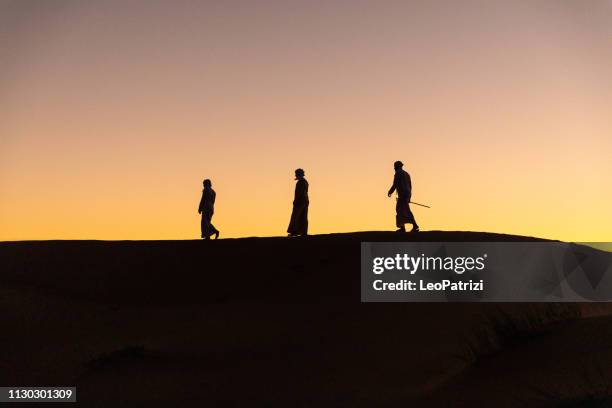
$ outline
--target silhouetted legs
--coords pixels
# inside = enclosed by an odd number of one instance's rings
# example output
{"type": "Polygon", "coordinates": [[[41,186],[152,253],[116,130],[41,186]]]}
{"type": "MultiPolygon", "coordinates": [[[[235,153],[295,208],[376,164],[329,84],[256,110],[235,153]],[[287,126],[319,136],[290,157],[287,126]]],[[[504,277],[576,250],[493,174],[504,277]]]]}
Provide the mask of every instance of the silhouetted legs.
{"type": "Polygon", "coordinates": [[[217,239],[219,235],[219,232],[214,226],[211,222],[212,216],[213,214],[203,210],[201,221],[201,234],[203,239],[210,239],[211,235],[215,235],[215,239],[217,239]]]}
{"type": "Polygon", "coordinates": [[[287,231],[290,236],[294,236],[307,235],[308,229],[308,205],[307,201],[306,203],[294,203],[289,226],[287,231]]]}
{"type": "Polygon", "coordinates": [[[412,231],[418,231],[419,227],[409,206],[410,198],[398,197],[396,204],[396,224],[398,228],[397,232],[405,232],[405,224],[409,223],[413,225],[412,231]]]}

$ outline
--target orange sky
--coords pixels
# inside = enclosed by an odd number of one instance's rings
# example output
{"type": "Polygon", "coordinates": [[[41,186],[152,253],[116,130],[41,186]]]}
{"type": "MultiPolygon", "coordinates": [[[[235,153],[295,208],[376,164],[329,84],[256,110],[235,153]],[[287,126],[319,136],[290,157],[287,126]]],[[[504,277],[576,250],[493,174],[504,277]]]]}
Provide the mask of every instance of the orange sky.
{"type": "Polygon", "coordinates": [[[612,241],[612,4],[608,1],[422,1],[248,1],[239,2],[135,1],[45,2],[0,0],[0,240],[47,239],[186,239],[199,237],[198,205],[203,177],[211,178],[218,197],[214,222],[224,237],[284,235],[291,209],[294,168],[303,166],[310,184],[310,233],[394,229],[394,201],[385,195],[393,176],[392,161],[403,160],[414,181],[413,200],[430,204],[432,209],[413,209],[423,229],[494,231],[576,241],[612,241]]]}

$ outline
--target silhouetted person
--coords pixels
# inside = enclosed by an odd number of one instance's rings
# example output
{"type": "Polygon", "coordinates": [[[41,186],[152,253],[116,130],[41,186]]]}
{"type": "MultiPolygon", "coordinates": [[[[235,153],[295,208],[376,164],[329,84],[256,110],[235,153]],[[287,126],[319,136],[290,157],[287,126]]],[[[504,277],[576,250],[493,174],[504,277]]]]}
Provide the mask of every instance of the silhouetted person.
{"type": "Polygon", "coordinates": [[[309,204],[308,193],[308,183],[304,177],[304,169],[297,169],[295,172],[295,180],[297,180],[293,204],[293,208],[289,225],[287,232],[288,232],[289,236],[303,236],[307,235],[308,229],[308,208],[309,204]]]}
{"type": "Polygon", "coordinates": [[[203,183],[204,188],[200,202],[198,211],[201,215],[201,237],[204,239],[210,239],[210,236],[215,235],[216,240],[219,236],[219,232],[211,222],[214,211],[214,206],[216,197],[216,193],[212,188],[212,182],[207,178],[203,183]]]}
{"type": "Polygon", "coordinates": [[[411,232],[415,232],[420,231],[409,205],[411,198],[411,192],[412,188],[410,176],[407,172],[403,170],[403,163],[397,160],[394,164],[395,173],[393,183],[388,193],[389,198],[395,190],[397,192],[396,213],[396,224],[398,228],[397,232],[405,232],[405,224],[410,222],[413,226],[411,232]]]}

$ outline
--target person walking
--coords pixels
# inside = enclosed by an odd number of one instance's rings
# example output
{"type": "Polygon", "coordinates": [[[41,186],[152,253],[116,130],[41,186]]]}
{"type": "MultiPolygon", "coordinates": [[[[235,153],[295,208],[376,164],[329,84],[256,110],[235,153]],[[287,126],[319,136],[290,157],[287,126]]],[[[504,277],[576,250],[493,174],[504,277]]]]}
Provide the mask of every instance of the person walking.
{"type": "Polygon", "coordinates": [[[287,231],[289,236],[306,236],[308,231],[308,209],[309,205],[308,190],[309,185],[305,178],[305,174],[303,169],[299,168],[295,170],[295,178],[296,182],[293,206],[290,222],[287,231]]]}
{"type": "Polygon", "coordinates": [[[216,197],[216,193],[212,188],[211,180],[206,179],[202,182],[204,187],[199,205],[198,212],[201,216],[201,235],[202,239],[209,240],[213,234],[217,240],[220,233],[211,222],[214,212],[214,206],[216,197]]]}
{"type": "Polygon", "coordinates": [[[393,184],[388,192],[388,198],[395,192],[397,192],[396,213],[396,224],[398,228],[397,232],[405,232],[405,224],[410,223],[413,227],[411,232],[419,232],[419,227],[410,208],[409,204],[411,199],[412,185],[410,176],[407,172],[403,170],[403,163],[397,160],[394,164],[395,176],[394,174],[393,184]]]}

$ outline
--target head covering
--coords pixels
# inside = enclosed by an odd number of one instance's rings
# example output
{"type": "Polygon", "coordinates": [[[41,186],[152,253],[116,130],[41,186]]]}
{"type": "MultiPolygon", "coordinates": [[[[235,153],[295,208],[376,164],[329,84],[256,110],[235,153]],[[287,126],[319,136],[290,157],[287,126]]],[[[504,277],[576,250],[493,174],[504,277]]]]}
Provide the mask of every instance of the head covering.
{"type": "Polygon", "coordinates": [[[299,168],[295,170],[295,176],[298,177],[304,177],[305,173],[303,169],[299,168]]]}

